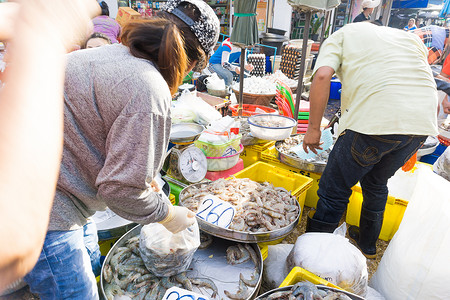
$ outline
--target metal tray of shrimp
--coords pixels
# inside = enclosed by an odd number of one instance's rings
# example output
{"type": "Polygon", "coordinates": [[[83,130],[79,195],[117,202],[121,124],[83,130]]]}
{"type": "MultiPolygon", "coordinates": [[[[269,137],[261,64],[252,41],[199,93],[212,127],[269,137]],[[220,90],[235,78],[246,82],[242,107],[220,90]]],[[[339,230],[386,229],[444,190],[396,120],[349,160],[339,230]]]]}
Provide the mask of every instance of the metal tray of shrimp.
{"type": "MultiPolygon", "coordinates": [[[[261,252],[257,244],[242,244],[211,236],[201,232],[201,245],[194,255],[193,259],[187,272],[175,276],[186,276],[191,283],[192,291],[207,296],[211,299],[253,299],[257,296],[261,284],[263,268],[263,260],[261,252]]],[[[133,279],[126,287],[126,291],[119,291],[116,286],[109,284],[114,282],[114,277],[118,276],[118,280],[124,282],[125,274],[119,275],[113,271],[118,267],[111,268],[111,260],[122,247],[130,247],[127,242],[132,238],[140,235],[142,225],[138,225],[123,236],[116,242],[108,253],[103,263],[100,281],[101,293],[104,298],[108,300],[128,292],[128,296],[133,298],[139,296],[146,299],[160,300],[164,295],[164,290],[152,296],[148,295],[157,288],[143,281],[145,275],[133,279]],[[112,270],[113,274],[108,276],[113,279],[109,283],[104,279],[107,269],[112,270]],[[141,294],[135,294],[139,287],[141,294]]],[[[178,280],[174,277],[158,278],[163,286],[162,281],[173,283],[178,280]]],[[[127,259],[118,264],[127,265],[127,259]]],[[[115,258],[113,263],[120,260],[115,258]]],[[[156,284],[154,279],[152,284],[156,284]]]]}
{"type": "MultiPolygon", "coordinates": [[[[286,286],[268,291],[265,293],[258,296],[255,300],[277,300],[292,299],[286,296],[286,293],[288,296],[294,285],[289,285],[291,286],[286,286]]],[[[317,289],[322,291],[329,292],[340,293],[343,294],[352,300],[364,300],[365,298],[355,294],[342,290],[322,285],[315,285],[317,289]]],[[[334,299],[339,300],[347,297],[338,297],[339,293],[335,297],[330,297],[326,299],[334,299]]],[[[304,297],[306,299],[314,299],[310,298],[304,297]]],[[[302,298],[294,298],[297,299],[304,299],[302,298]]]]}
{"type": "Polygon", "coordinates": [[[309,162],[305,160],[299,158],[292,155],[286,154],[280,151],[279,149],[280,145],[285,141],[278,141],[275,143],[275,147],[277,151],[277,158],[283,163],[299,169],[315,173],[323,173],[324,170],[326,166],[326,162],[309,162]]]}
{"type": "MultiPolygon", "coordinates": [[[[245,243],[260,243],[273,241],[281,239],[287,236],[294,230],[298,223],[300,217],[302,213],[299,213],[295,220],[287,226],[279,229],[270,231],[262,232],[255,232],[239,231],[221,227],[215,225],[205,221],[197,216],[197,221],[200,229],[205,232],[214,236],[225,239],[238,242],[245,243]]],[[[179,205],[183,207],[183,202],[186,198],[185,196],[186,192],[189,187],[194,187],[203,185],[209,183],[195,183],[197,184],[192,184],[182,190],[179,195],[179,205]]],[[[301,212],[301,208],[297,201],[294,202],[298,207],[299,211],[301,212]]]]}

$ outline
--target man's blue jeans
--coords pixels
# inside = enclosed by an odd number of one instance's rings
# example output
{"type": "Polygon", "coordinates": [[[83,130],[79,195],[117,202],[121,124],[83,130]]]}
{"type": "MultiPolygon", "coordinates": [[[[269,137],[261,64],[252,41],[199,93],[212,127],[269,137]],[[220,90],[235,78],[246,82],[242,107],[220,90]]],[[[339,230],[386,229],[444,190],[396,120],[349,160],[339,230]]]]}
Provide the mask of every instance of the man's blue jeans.
{"type": "Polygon", "coordinates": [[[376,212],[384,211],[388,194],[387,181],[400,168],[405,164],[414,153],[418,150],[425,140],[427,136],[407,135],[366,135],[350,130],[346,130],[340,136],[336,142],[330,154],[327,165],[320,179],[318,193],[319,199],[313,219],[330,223],[338,223],[346,209],[352,192],[351,188],[359,181],[361,185],[363,197],[363,207],[368,210],[376,212]]]}
{"type": "Polygon", "coordinates": [[[100,259],[100,253],[96,228],[95,223],[90,222],[80,229],[71,231],[49,231],[46,236],[43,248],[37,263],[31,272],[25,276],[25,280],[33,293],[37,293],[42,300],[47,299],[77,299],[84,300],[99,299],[97,286],[95,276],[99,275],[101,270],[100,259]]]}

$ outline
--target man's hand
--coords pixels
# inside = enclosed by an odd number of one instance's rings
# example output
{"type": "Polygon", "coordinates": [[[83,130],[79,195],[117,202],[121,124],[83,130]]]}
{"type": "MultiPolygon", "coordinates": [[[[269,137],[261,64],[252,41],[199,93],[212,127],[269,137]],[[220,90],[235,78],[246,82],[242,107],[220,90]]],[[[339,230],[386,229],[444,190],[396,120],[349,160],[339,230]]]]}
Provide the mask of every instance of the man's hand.
{"type": "Polygon", "coordinates": [[[317,154],[317,150],[316,149],[322,150],[321,144],[324,143],[320,141],[321,135],[321,131],[317,129],[308,128],[304,138],[303,141],[303,148],[306,153],[308,153],[308,147],[313,153],[317,154]]]}

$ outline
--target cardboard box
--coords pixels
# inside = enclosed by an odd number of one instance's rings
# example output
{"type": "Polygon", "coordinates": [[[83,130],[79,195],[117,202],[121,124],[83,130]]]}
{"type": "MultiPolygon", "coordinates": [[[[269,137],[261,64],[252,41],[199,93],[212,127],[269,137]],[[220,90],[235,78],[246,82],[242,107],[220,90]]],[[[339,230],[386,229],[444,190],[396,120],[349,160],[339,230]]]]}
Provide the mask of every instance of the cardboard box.
{"type": "Polygon", "coordinates": [[[120,7],[119,9],[115,20],[123,27],[126,23],[130,21],[130,20],[139,19],[141,18],[141,15],[130,7],[120,7]]]}

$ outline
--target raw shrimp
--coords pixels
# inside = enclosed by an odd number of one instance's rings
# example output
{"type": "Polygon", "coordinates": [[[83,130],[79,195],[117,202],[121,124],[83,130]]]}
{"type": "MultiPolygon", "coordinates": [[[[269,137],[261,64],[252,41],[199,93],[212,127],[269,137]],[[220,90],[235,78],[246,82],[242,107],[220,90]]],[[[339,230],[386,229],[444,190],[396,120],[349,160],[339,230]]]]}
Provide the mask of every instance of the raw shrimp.
{"type": "Polygon", "coordinates": [[[239,300],[247,299],[248,297],[249,291],[247,286],[241,279],[239,282],[239,288],[236,294],[233,294],[226,290],[224,292],[226,296],[232,299],[239,300]]]}
{"type": "Polygon", "coordinates": [[[240,280],[246,284],[247,286],[254,287],[257,285],[259,279],[259,275],[256,270],[252,275],[251,279],[248,280],[244,278],[244,277],[242,273],[240,273],[240,280]]]}
{"type": "Polygon", "coordinates": [[[211,280],[207,278],[192,278],[190,279],[192,284],[197,286],[198,287],[203,287],[211,289],[213,292],[211,296],[211,298],[215,298],[216,297],[218,293],[218,289],[214,282],[211,280]]]}

